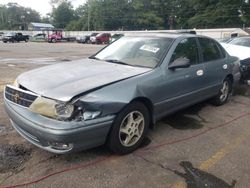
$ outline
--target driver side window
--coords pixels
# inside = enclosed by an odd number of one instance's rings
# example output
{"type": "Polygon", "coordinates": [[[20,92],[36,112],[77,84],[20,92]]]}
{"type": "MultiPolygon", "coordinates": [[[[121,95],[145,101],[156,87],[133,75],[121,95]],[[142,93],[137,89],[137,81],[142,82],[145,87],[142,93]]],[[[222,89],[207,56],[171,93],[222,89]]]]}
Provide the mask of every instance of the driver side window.
{"type": "Polygon", "coordinates": [[[194,38],[186,38],[181,41],[176,48],[171,58],[170,63],[170,64],[176,60],[180,58],[182,58],[189,59],[191,64],[191,65],[198,64],[199,62],[199,54],[196,39],[194,38]]]}

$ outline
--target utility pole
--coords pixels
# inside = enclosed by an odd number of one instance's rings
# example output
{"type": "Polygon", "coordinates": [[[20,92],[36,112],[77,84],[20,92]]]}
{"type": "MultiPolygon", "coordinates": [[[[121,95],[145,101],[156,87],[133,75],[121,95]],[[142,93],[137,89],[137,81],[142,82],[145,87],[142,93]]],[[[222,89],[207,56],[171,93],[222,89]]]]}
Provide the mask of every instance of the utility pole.
{"type": "Polygon", "coordinates": [[[87,20],[88,27],[88,31],[90,31],[90,1],[91,0],[87,1],[87,9],[88,13],[87,11],[88,15],[88,19],[87,17],[88,21],[87,20]]]}

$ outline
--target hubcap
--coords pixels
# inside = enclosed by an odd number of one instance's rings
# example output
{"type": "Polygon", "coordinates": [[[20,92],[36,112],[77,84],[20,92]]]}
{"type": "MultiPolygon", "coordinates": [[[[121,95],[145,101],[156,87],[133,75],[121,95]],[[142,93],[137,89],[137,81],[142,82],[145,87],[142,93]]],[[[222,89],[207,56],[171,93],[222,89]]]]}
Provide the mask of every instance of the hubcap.
{"type": "Polygon", "coordinates": [[[229,84],[226,80],[223,84],[223,86],[221,90],[221,96],[220,97],[221,101],[225,101],[228,95],[229,91],[229,84]]]}
{"type": "Polygon", "coordinates": [[[136,111],[132,111],[134,112],[130,112],[123,120],[120,127],[119,136],[120,142],[123,146],[128,147],[132,146],[138,142],[142,135],[144,130],[145,124],[144,116],[140,112],[136,111]]]}

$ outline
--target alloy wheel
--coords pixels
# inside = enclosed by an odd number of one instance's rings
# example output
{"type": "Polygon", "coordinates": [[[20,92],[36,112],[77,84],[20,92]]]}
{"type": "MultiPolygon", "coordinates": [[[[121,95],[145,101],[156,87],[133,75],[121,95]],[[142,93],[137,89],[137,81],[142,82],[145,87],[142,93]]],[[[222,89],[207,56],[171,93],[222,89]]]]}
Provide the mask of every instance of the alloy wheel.
{"type": "Polygon", "coordinates": [[[138,111],[132,111],[124,118],[120,126],[119,136],[120,142],[123,146],[128,147],[135,145],[140,139],[143,134],[145,126],[145,120],[143,114],[138,111]]]}

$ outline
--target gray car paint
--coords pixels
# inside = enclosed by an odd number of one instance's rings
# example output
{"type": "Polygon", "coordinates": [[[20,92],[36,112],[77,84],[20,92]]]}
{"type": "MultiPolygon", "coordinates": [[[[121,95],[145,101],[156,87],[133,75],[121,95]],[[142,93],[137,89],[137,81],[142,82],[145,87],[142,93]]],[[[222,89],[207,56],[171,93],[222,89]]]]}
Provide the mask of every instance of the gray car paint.
{"type": "Polygon", "coordinates": [[[178,69],[174,71],[168,69],[168,62],[169,62],[173,52],[180,41],[188,37],[195,37],[193,36],[184,36],[178,38],[169,50],[169,51],[162,64],[151,71],[135,77],[105,87],[96,91],[94,91],[84,96],[80,99],[86,106],[87,104],[95,109],[103,109],[103,115],[119,112],[124,106],[137,99],[147,100],[152,108],[152,118],[154,123],[161,118],[178,110],[209,98],[218,94],[223,82],[227,75],[232,75],[236,83],[240,79],[239,65],[234,63],[239,59],[228,55],[216,65],[214,62],[206,62],[196,65],[192,65],[191,67],[184,69],[178,69]],[[201,76],[197,76],[197,71],[202,69],[205,73],[201,76]],[[228,65],[228,69],[224,70],[223,67],[224,63],[228,65]],[[214,77],[214,81],[213,79],[210,84],[208,80],[214,77]],[[213,72],[215,66],[217,66],[218,70],[213,72]],[[211,71],[207,70],[211,67],[211,71]]]}
{"type": "MultiPolygon", "coordinates": [[[[193,104],[217,95],[225,78],[230,75],[236,83],[239,78],[239,66],[234,62],[239,62],[237,58],[228,55],[220,62],[202,62],[197,65],[190,66],[192,67],[173,70],[168,69],[169,62],[173,52],[180,41],[188,37],[197,37],[194,35],[187,35],[172,35],[175,39],[162,63],[153,69],[112,64],[93,60],[84,60],[51,66],[25,73],[18,78],[18,82],[23,86],[30,90],[43,96],[63,101],[75,101],[75,106],[83,106],[86,110],[95,111],[102,111],[101,117],[97,118],[97,122],[100,118],[116,114],[133,100],[138,100],[142,101],[147,105],[151,112],[153,122],[155,122],[164,116],[183,108],[193,104]],[[203,70],[204,74],[200,76],[196,75],[198,70],[203,70]],[[226,70],[222,68],[224,64],[228,65],[226,70]]],[[[52,122],[56,122],[55,129],[57,129],[62,122],[55,120],[47,122],[49,125],[45,128],[41,128],[41,123],[45,117],[32,113],[27,117],[30,122],[36,121],[38,126],[42,129],[44,134],[54,127],[52,122]]],[[[79,140],[76,144],[76,148],[86,149],[93,146],[93,141],[87,140],[88,144],[83,147],[79,146],[79,140]]],[[[107,135],[106,132],[101,136],[97,132],[96,136],[100,137],[102,141],[94,144],[96,146],[104,143],[107,135]]],[[[11,106],[7,106],[8,112],[13,119],[17,116],[11,106]]],[[[26,122],[26,125],[21,125],[24,130],[28,129],[32,125],[26,122]]],[[[74,140],[74,135],[77,131],[68,138],[68,141],[74,140]]],[[[25,116],[24,112],[18,111],[19,115],[25,116]]],[[[107,130],[112,126],[112,122],[109,122],[107,130]]],[[[95,132],[96,126],[89,126],[93,128],[92,133],[95,132]]],[[[52,134],[49,140],[54,140],[52,134]]],[[[36,130],[31,133],[37,135],[36,130]]],[[[54,132],[54,137],[57,138],[56,132],[54,132]]],[[[74,121],[66,123],[71,123],[75,125],[74,121]]],[[[10,103],[5,99],[7,105],[10,103]]],[[[95,137],[93,133],[92,140],[95,137]]]]}
{"type": "Polygon", "coordinates": [[[43,96],[61,101],[67,101],[71,100],[74,96],[105,85],[115,82],[144,73],[152,69],[147,68],[126,66],[122,65],[109,63],[107,62],[89,59],[81,60],[53,65],[30,71],[20,75],[17,79],[18,83],[21,83],[22,86],[33,92],[43,96]]]}

